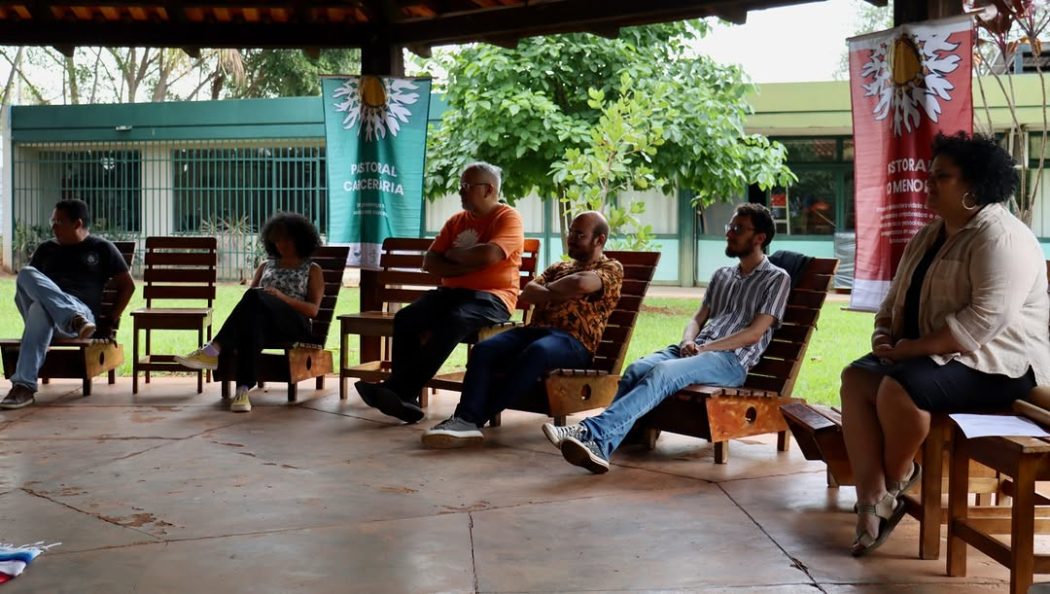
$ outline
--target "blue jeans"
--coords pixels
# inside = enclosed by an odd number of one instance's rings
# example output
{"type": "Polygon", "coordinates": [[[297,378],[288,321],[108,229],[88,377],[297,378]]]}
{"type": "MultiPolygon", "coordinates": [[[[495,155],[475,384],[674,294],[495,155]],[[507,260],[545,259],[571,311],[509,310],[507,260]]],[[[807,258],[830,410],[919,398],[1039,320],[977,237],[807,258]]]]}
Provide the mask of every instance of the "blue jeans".
{"type": "Polygon", "coordinates": [[[34,267],[26,266],[17,274],[15,303],[25,323],[15,372],[11,377],[12,383],[21,385],[36,391],[38,372],[43,363],[54,333],[64,337],[76,336],[70,327],[74,316],[79,315],[93,323],[94,315],[88,306],[75,297],[67,294],[45,275],[34,267]]]}
{"type": "Polygon", "coordinates": [[[548,371],[560,368],[587,368],[591,362],[591,353],[573,336],[559,329],[525,327],[508,330],[475,345],[469,359],[460,402],[454,415],[480,426],[532,390],[548,371]]]}
{"type": "Polygon", "coordinates": [[[673,345],[647,356],[631,364],[622,377],[613,403],[601,414],[581,421],[591,438],[595,441],[606,460],[623,440],[636,421],[665,399],[687,385],[700,384],[733,387],[743,385],[747,372],[732,351],[716,351],[706,352],[690,357],[680,358],[677,345],[673,345]]]}

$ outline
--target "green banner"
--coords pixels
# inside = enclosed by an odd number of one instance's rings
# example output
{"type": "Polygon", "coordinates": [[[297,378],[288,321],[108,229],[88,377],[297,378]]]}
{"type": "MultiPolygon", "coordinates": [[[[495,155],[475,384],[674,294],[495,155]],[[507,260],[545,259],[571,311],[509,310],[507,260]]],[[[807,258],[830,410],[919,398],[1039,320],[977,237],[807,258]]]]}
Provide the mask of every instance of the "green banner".
{"type": "Polygon", "coordinates": [[[388,237],[418,237],[421,226],[426,139],[431,79],[366,76],[341,76],[322,78],[325,121],[328,192],[328,243],[351,245],[348,265],[371,269],[378,268],[382,241],[388,237]]]}

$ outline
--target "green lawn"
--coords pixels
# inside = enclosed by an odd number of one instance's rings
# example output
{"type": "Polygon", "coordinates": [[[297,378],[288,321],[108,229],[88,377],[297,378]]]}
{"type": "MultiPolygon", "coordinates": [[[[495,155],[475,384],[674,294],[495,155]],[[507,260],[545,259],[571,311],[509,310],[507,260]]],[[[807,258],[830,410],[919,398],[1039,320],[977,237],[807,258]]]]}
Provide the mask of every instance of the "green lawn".
{"type": "MultiPolygon", "coordinates": [[[[815,403],[838,404],[838,376],[843,366],[866,352],[869,342],[872,314],[843,311],[844,302],[837,301],[826,303],[793,394],[815,403]]],[[[672,298],[648,298],[645,303],[628,351],[627,362],[678,341],[685,323],[698,306],[695,300],[672,298]]],[[[0,337],[17,337],[21,334],[22,323],[13,302],[14,277],[0,278],[0,318],[0,337]]],[[[196,348],[194,332],[178,332],[166,331],[153,333],[153,350],[157,353],[184,353],[196,348]]],[[[221,284],[216,302],[215,331],[236,303],[245,288],[236,284],[221,284]]],[[[125,314],[118,337],[125,346],[126,361],[118,373],[130,376],[132,325],[130,316],[125,314]]],[[[343,288],[339,298],[336,314],[358,311],[358,291],[354,288],[343,288]]],[[[453,355],[445,367],[461,367],[465,361],[465,351],[461,347],[453,355]]],[[[337,350],[339,341],[337,323],[328,337],[328,347],[337,350]]],[[[128,311],[145,305],[137,290],[128,311]]],[[[357,362],[356,340],[351,339],[351,362],[357,362]]]]}

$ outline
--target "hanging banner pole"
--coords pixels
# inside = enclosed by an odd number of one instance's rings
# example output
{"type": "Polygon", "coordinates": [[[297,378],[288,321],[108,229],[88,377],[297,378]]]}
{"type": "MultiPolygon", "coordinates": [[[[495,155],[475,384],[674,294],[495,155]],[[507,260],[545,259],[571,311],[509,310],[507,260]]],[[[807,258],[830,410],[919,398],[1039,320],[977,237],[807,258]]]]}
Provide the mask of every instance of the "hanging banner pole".
{"type": "Polygon", "coordinates": [[[915,232],[935,217],[926,207],[927,182],[930,164],[932,139],[939,133],[973,132],[972,69],[973,28],[972,17],[965,15],[941,20],[906,24],[890,30],[849,38],[850,82],[855,151],[854,166],[856,227],[856,261],[850,308],[875,312],[887,292],[905,246],[915,232]]]}

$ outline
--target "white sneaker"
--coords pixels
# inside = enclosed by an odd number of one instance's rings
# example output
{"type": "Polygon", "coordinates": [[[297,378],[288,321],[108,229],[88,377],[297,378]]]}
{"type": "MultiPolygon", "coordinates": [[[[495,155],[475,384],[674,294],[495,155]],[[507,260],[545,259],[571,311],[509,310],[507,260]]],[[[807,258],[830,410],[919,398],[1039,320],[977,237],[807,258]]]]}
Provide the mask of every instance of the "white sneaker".
{"type": "Polygon", "coordinates": [[[249,397],[249,392],[247,388],[242,387],[238,387],[234,397],[230,405],[230,410],[233,412],[251,412],[252,406],[249,397]]]}

